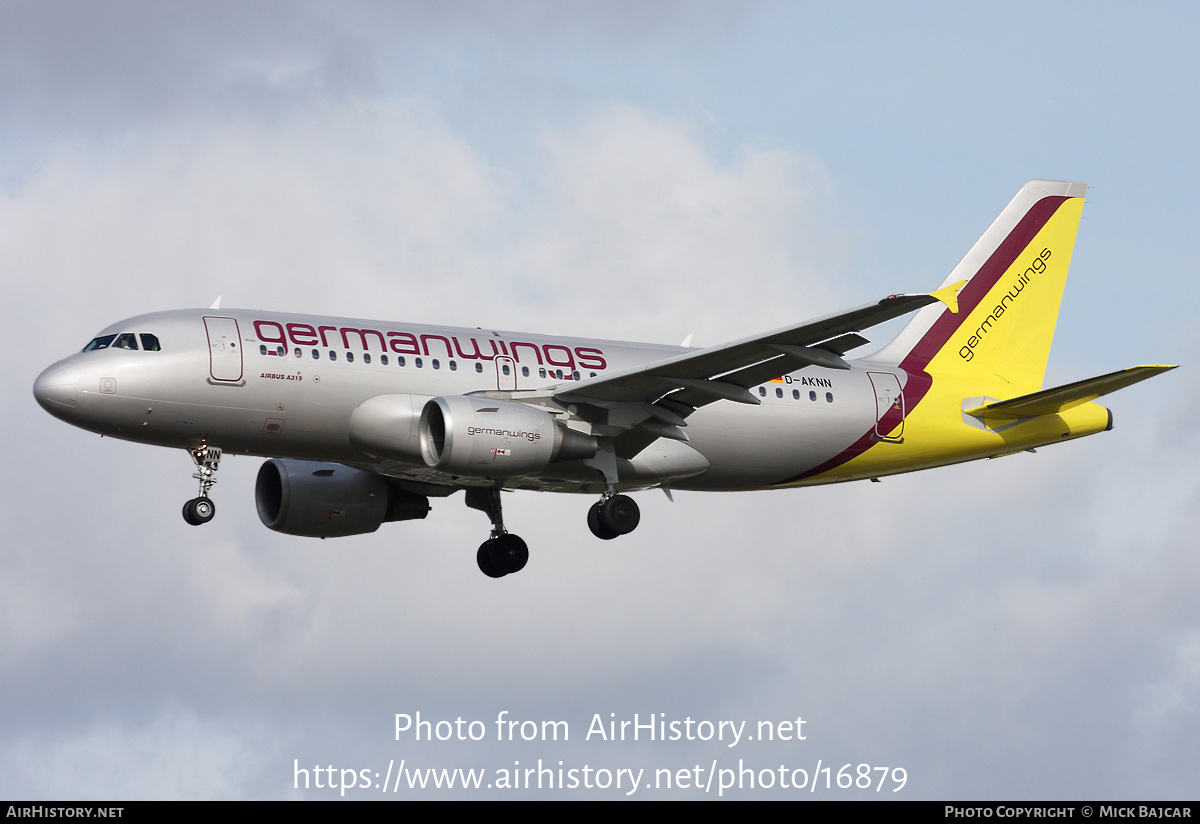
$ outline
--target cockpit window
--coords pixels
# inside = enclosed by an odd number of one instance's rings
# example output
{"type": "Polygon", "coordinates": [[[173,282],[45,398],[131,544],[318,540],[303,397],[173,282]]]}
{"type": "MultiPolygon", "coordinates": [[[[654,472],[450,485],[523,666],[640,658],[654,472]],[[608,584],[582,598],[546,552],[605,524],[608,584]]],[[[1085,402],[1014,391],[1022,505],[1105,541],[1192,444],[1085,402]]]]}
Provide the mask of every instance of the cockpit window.
{"type": "Polygon", "coordinates": [[[117,335],[107,335],[95,338],[84,347],[83,352],[95,351],[107,348],[117,335]]]}
{"type": "Polygon", "coordinates": [[[142,345],[142,349],[146,351],[154,351],[156,352],[161,350],[159,340],[155,335],[147,333],[142,333],[139,335],[142,345]]]}
{"type": "Polygon", "coordinates": [[[124,333],[119,335],[112,345],[115,348],[131,350],[137,350],[138,348],[134,333],[124,333]]]}

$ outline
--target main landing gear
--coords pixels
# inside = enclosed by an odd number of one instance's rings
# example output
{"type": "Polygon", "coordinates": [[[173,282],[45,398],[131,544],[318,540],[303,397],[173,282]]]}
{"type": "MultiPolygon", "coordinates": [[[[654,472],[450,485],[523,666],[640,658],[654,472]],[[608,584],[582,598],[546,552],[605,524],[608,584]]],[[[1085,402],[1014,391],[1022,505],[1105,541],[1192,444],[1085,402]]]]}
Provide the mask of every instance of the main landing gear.
{"type": "MultiPolygon", "coordinates": [[[[528,562],[529,552],[526,543],[517,535],[507,532],[503,524],[499,484],[491,487],[467,487],[466,492],[466,506],[486,512],[493,526],[490,538],[479,547],[476,558],[480,571],[492,578],[498,578],[522,570],[528,562]]],[[[639,524],[640,512],[636,502],[626,495],[615,494],[611,489],[589,509],[587,520],[592,533],[603,540],[609,540],[632,532],[639,524]]]]}
{"type": "Polygon", "coordinates": [[[635,500],[625,495],[610,493],[590,507],[587,516],[587,523],[594,536],[604,540],[610,540],[633,531],[640,523],[640,512],[635,500]]]}
{"type": "Polygon", "coordinates": [[[503,525],[500,486],[490,487],[469,487],[466,491],[466,506],[484,511],[492,522],[493,527],[490,538],[479,547],[476,558],[480,571],[492,578],[498,578],[523,570],[528,560],[529,554],[527,544],[518,536],[507,532],[503,525]]]}
{"type": "Polygon", "coordinates": [[[221,449],[205,445],[188,451],[198,469],[192,476],[199,480],[199,497],[189,500],[184,504],[182,512],[184,520],[189,524],[196,526],[202,525],[212,520],[215,515],[215,505],[208,495],[210,489],[216,482],[215,474],[218,468],[222,453],[221,449]]]}

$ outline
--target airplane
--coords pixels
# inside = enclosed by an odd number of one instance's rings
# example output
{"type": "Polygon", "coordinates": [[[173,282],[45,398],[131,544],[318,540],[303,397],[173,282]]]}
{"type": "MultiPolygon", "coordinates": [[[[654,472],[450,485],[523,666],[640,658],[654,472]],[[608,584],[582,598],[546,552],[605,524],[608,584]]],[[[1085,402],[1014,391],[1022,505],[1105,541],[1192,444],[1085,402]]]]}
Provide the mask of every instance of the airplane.
{"type": "Polygon", "coordinates": [[[1169,365],[1138,366],[1048,389],[1042,384],[1086,189],[1085,184],[1037,180],[1025,185],[935,292],[893,295],[853,309],[712,347],[694,348],[216,308],[155,313],[124,320],[100,331],[81,351],[43,370],[33,392],[43,409],[70,424],[104,435],[189,451],[200,493],[182,507],[185,522],[200,526],[215,517],[210,491],[224,453],[267,457],[256,478],[255,499],[262,524],[285,534],[325,538],[374,532],[385,522],[425,518],[431,501],[464,490],[466,506],[486,512],[493,529],[475,555],[479,569],[493,579],[521,570],[529,559],[528,545],[504,526],[501,491],[529,489],[598,495],[586,514],[593,535],[607,541],[634,531],[641,514],[629,492],[649,489],[722,491],[773,489],[869,479],[1024,451],[1112,429],[1112,413],[1094,399],[1171,369],[1169,365]],[[847,360],[847,353],[869,343],[862,331],[915,311],[898,336],[869,356],[847,360]]]}

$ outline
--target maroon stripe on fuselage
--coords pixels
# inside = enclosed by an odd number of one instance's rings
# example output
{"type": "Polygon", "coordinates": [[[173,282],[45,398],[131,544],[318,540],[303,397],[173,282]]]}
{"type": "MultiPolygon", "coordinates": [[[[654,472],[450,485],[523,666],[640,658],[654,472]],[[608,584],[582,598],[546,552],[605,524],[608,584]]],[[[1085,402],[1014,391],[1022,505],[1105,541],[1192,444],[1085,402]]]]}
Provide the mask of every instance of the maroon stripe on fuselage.
{"type": "MultiPolygon", "coordinates": [[[[955,314],[945,309],[922,338],[912,348],[899,365],[909,376],[903,390],[906,410],[909,415],[927,394],[932,384],[932,378],[924,370],[930,361],[978,305],[1068,198],[1061,196],[1050,196],[1042,199],[1033,205],[958,295],[959,312],[955,314]]],[[[873,423],[871,429],[836,456],[810,470],[772,485],[788,484],[824,473],[859,456],[875,444],[873,423]]],[[[888,411],[884,417],[882,430],[889,431],[900,422],[899,412],[888,411]]]]}

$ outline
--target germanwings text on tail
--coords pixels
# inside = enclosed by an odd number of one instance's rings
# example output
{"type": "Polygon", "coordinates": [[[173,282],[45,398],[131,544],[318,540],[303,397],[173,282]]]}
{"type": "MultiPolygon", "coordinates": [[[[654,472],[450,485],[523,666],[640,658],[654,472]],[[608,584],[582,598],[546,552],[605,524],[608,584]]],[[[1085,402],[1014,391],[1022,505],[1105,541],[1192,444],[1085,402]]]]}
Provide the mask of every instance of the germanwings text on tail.
{"type": "Polygon", "coordinates": [[[859,308],[720,345],[701,349],[223,309],[173,311],[136,317],[105,328],[78,353],[47,368],[33,386],[36,399],[51,415],[96,433],[189,451],[200,493],[182,507],[188,524],[203,525],[216,514],[210,494],[223,452],[264,456],[254,492],[260,518],[271,530],[322,538],[373,532],[385,522],[426,517],[431,501],[463,490],[466,506],[486,512],[493,529],[475,556],[482,572],[497,578],[524,568],[529,554],[525,542],[505,528],[500,500],[505,489],[592,494],[586,522],[598,539],[613,539],[637,528],[640,510],[628,493],[648,489],[721,491],[780,488],[867,479],[1032,449],[1110,429],[1113,415],[1094,399],[1174,367],[1143,365],[1044,390],[1042,384],[1086,189],[1084,184],[1036,181],[1026,184],[936,291],[928,294],[895,294],[859,308]],[[846,353],[868,343],[861,331],[915,311],[897,338],[872,355],[851,360],[846,353]]]}

